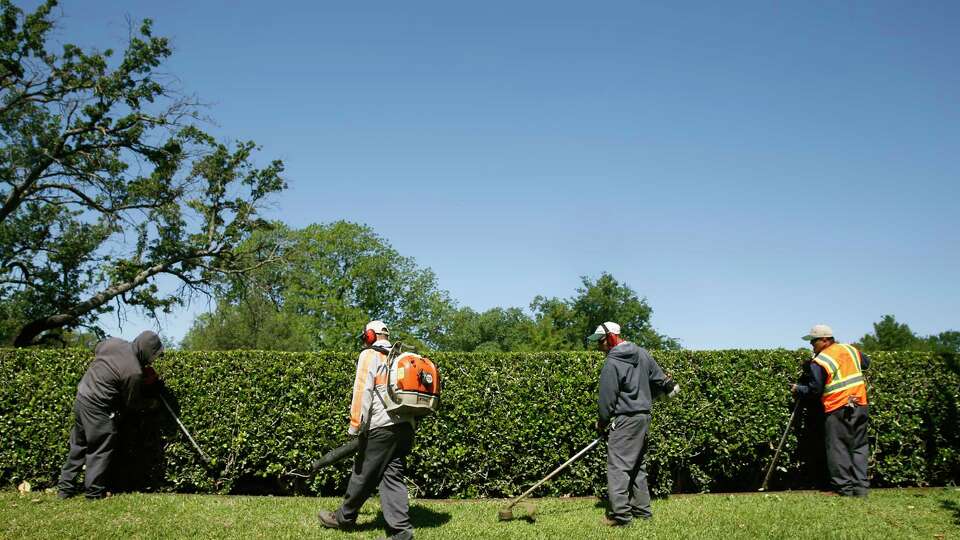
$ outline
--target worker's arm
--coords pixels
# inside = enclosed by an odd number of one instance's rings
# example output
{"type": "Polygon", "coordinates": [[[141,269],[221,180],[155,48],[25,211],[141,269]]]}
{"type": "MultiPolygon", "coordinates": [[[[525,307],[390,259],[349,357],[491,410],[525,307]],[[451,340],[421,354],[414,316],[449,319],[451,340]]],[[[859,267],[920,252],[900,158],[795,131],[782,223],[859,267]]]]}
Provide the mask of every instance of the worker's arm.
{"type": "Polygon", "coordinates": [[[810,362],[810,372],[811,376],[810,381],[806,384],[798,384],[794,385],[794,391],[798,398],[811,397],[818,397],[822,394],[824,385],[826,378],[826,373],[822,366],[814,362],[810,362]]]}
{"type": "Polygon", "coordinates": [[[617,400],[619,391],[619,378],[612,361],[606,361],[601,370],[599,385],[599,393],[598,404],[599,408],[598,421],[598,428],[604,429],[611,420],[617,400]]]}
{"type": "Polygon", "coordinates": [[[376,353],[368,349],[360,353],[357,365],[350,411],[350,425],[348,431],[349,435],[358,435],[369,420],[368,416],[373,397],[374,385],[374,374],[372,369],[376,353]]]}
{"type": "Polygon", "coordinates": [[[679,386],[670,376],[666,374],[655,360],[651,356],[647,355],[650,365],[648,376],[651,389],[654,390],[654,395],[660,394],[665,395],[669,398],[675,397],[679,392],[679,386]]]}
{"type": "Polygon", "coordinates": [[[143,373],[139,372],[124,378],[122,395],[123,397],[123,404],[126,409],[141,409],[144,403],[141,397],[142,393],[143,373]]]}

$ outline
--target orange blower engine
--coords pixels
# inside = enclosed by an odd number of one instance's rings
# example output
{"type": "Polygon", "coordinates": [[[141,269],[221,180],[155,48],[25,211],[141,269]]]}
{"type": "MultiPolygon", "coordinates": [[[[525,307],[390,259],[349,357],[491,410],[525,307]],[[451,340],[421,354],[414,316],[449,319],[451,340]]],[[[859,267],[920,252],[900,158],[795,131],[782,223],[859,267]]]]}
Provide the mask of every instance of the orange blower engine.
{"type": "Polygon", "coordinates": [[[440,374],[436,366],[430,359],[411,352],[399,354],[392,362],[387,385],[387,391],[386,410],[396,413],[413,416],[423,416],[436,411],[439,407],[441,384],[440,374]]]}

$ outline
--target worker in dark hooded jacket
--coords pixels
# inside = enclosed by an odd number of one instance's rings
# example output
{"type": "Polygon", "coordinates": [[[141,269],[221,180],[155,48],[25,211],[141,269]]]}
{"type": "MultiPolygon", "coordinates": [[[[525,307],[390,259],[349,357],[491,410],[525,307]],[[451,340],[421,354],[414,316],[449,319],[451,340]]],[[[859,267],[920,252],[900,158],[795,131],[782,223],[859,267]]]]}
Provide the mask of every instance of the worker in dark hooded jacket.
{"type": "Polygon", "coordinates": [[[598,342],[599,349],[608,353],[600,374],[599,391],[599,417],[595,427],[599,434],[607,437],[608,446],[607,467],[608,494],[610,510],[603,523],[610,526],[628,525],[634,518],[648,519],[652,517],[645,463],[645,437],[650,422],[654,396],[665,395],[672,398],[679,392],[679,386],[665,373],[647,351],[633,343],[622,339],[620,326],[613,322],[604,322],[587,339],[598,342]]]}
{"type": "Polygon", "coordinates": [[[164,351],[159,335],[151,331],[143,331],[132,343],[118,338],[110,338],[99,343],[95,350],[95,358],[80,381],[74,405],[75,420],[69,440],[69,455],[62,469],[58,485],[59,498],[68,498],[81,492],[76,479],[85,466],[84,479],[85,496],[90,499],[101,498],[106,495],[108,469],[117,441],[118,415],[125,409],[137,409],[142,406],[141,397],[142,385],[156,382],[156,373],[150,365],[164,351]]]}

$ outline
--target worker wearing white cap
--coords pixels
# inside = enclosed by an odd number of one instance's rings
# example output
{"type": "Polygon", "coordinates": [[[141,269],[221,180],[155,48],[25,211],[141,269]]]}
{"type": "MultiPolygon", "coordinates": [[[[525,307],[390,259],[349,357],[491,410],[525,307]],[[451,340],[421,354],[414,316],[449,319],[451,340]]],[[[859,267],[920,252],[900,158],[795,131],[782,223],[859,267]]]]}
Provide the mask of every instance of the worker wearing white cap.
{"type": "Polygon", "coordinates": [[[865,378],[862,370],[869,368],[870,358],[851,345],[836,342],[832,329],[825,324],[817,324],[802,338],[811,344],[814,354],[811,366],[811,375],[809,383],[791,385],[792,392],[799,398],[819,398],[826,414],[824,430],[827,463],[831,484],[838,494],[846,496],[866,496],[868,492],[867,468],[869,453],[867,433],[868,417],[868,407],[865,378]]]}
{"type": "Polygon", "coordinates": [[[665,373],[647,351],[633,343],[622,339],[620,325],[610,321],[600,324],[588,340],[597,342],[599,349],[607,353],[599,380],[599,415],[596,425],[597,431],[608,439],[607,478],[610,510],[603,523],[610,526],[628,525],[635,518],[648,519],[652,516],[645,464],[645,436],[650,422],[654,394],[665,394],[673,398],[679,391],[679,386],[665,373]]]}
{"type": "Polygon", "coordinates": [[[355,525],[361,507],[375,490],[379,488],[381,509],[390,540],[408,540],[413,538],[413,529],[409,517],[408,492],[404,477],[406,457],[413,447],[415,422],[413,417],[386,410],[382,396],[386,394],[390,367],[388,355],[391,346],[389,329],[383,321],[373,320],[366,325],[360,337],[365,346],[359,356],[353,392],[348,433],[360,436],[360,445],[343,502],[336,511],[320,511],[318,517],[324,528],[349,529],[355,525]]]}

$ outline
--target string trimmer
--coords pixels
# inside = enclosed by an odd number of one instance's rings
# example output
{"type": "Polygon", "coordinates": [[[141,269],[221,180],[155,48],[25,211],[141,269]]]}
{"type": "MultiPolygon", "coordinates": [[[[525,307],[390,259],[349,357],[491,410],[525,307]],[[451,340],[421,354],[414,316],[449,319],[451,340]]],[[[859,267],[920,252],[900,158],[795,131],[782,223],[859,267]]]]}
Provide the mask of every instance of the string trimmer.
{"type": "Polygon", "coordinates": [[[508,521],[514,519],[512,508],[518,503],[532,493],[538,487],[552,478],[557,474],[574,462],[582,457],[600,443],[601,439],[597,438],[564,463],[558,467],[522,494],[513,500],[504,508],[498,512],[498,519],[501,521],[508,521]]]}

